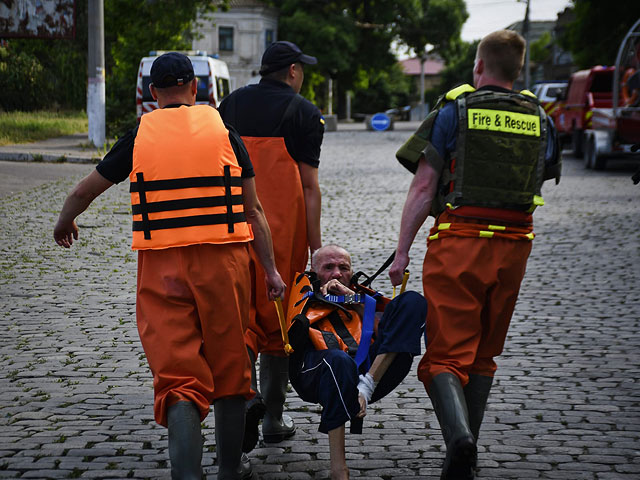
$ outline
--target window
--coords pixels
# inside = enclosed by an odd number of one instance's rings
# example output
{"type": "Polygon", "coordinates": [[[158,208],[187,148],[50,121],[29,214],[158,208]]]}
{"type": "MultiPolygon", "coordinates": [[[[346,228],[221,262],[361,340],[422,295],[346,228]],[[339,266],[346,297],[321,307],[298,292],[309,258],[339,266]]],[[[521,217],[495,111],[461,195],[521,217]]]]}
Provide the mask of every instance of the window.
{"type": "Polygon", "coordinates": [[[218,32],[218,37],[219,35],[218,42],[220,51],[233,51],[234,47],[233,42],[233,27],[219,27],[218,32]]]}
{"type": "Polygon", "coordinates": [[[265,49],[269,47],[275,41],[274,36],[274,30],[270,29],[265,30],[265,49]]]}

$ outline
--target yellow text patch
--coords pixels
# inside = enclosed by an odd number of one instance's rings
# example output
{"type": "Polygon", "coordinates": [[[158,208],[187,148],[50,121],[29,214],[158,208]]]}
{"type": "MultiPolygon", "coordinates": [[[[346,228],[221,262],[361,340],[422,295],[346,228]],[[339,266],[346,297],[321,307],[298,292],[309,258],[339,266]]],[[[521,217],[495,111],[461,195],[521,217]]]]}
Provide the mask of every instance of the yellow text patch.
{"type": "Polygon", "coordinates": [[[540,120],[539,116],[505,111],[485,109],[468,109],[468,129],[496,131],[524,135],[540,137],[540,120]]]}

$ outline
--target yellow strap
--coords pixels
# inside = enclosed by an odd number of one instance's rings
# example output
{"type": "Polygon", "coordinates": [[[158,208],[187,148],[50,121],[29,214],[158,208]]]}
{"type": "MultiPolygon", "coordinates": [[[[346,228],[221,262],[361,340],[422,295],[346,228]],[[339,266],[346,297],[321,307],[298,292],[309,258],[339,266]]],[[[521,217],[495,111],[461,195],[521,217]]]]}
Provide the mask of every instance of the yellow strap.
{"type": "Polygon", "coordinates": [[[529,240],[533,240],[535,236],[535,234],[533,233],[530,233],[526,234],[526,236],[529,240]]]}
{"type": "Polygon", "coordinates": [[[482,230],[480,231],[479,232],[479,237],[482,238],[491,238],[494,236],[494,232],[482,230]]]}
{"type": "Polygon", "coordinates": [[[284,350],[287,355],[293,352],[293,349],[289,343],[288,334],[286,326],[286,321],[282,304],[282,301],[280,297],[277,297],[274,301],[276,305],[277,312],[280,324],[281,330],[284,346],[284,350]]]}
{"type": "Polygon", "coordinates": [[[403,276],[402,284],[401,285],[400,294],[404,293],[407,283],[409,276],[409,271],[407,270],[405,270],[403,276]]]}
{"type": "Polygon", "coordinates": [[[505,226],[495,225],[488,225],[489,230],[499,231],[503,231],[507,229],[506,228],[505,226]]]}
{"type": "Polygon", "coordinates": [[[518,93],[525,95],[535,98],[537,98],[535,94],[534,95],[531,91],[524,89],[526,90],[522,90],[518,93]]]}
{"type": "Polygon", "coordinates": [[[434,240],[438,239],[439,235],[438,233],[435,234],[428,237],[428,240],[434,240]]]}
{"type": "Polygon", "coordinates": [[[450,228],[451,224],[452,223],[441,223],[439,224],[438,225],[438,230],[448,230],[450,228]]]}
{"type": "Polygon", "coordinates": [[[464,84],[448,91],[445,97],[448,100],[454,100],[459,96],[462,94],[475,91],[475,88],[468,84],[464,84]]]}

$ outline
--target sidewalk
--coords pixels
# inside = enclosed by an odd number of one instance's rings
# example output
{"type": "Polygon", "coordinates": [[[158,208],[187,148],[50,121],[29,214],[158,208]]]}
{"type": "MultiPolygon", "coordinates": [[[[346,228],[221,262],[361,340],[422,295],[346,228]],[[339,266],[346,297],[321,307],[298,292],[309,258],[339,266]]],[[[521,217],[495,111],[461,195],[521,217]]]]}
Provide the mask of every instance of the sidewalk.
{"type": "Polygon", "coordinates": [[[0,146],[0,160],[8,161],[27,162],[47,162],[60,163],[64,162],[77,163],[96,163],[103,158],[96,148],[91,146],[87,132],[45,140],[38,142],[0,146]]]}
{"type": "MultiPolygon", "coordinates": [[[[74,163],[97,163],[104,157],[96,148],[91,146],[87,132],[54,138],[38,142],[0,146],[0,161],[61,163],[65,162],[74,163]]],[[[337,132],[345,132],[366,131],[366,125],[362,122],[339,122],[337,132]]],[[[414,131],[419,126],[419,122],[412,122],[404,121],[394,123],[394,131],[414,131]]],[[[388,132],[370,132],[377,135],[390,133],[388,132]]],[[[335,132],[326,131],[324,135],[330,135],[335,132]]]]}

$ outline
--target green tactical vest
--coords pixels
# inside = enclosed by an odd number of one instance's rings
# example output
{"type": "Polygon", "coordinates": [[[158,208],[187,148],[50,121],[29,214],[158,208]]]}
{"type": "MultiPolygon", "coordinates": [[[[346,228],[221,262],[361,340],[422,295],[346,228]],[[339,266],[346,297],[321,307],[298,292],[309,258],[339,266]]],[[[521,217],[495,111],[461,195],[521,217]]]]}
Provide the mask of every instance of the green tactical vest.
{"type": "Polygon", "coordinates": [[[431,214],[436,216],[444,210],[449,203],[453,208],[464,205],[530,211],[543,203],[540,192],[545,175],[545,164],[544,159],[547,142],[547,118],[537,101],[529,92],[517,93],[507,93],[485,90],[477,91],[467,84],[447,93],[414,134],[396,153],[397,158],[406,168],[415,173],[420,156],[438,155],[430,140],[431,130],[439,109],[448,101],[456,101],[456,105],[459,125],[455,151],[450,159],[446,159],[439,182],[437,194],[433,201],[431,214]],[[452,173],[451,165],[455,161],[452,173]]]}

